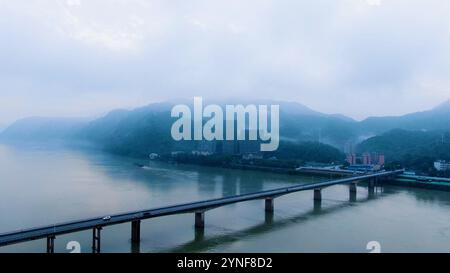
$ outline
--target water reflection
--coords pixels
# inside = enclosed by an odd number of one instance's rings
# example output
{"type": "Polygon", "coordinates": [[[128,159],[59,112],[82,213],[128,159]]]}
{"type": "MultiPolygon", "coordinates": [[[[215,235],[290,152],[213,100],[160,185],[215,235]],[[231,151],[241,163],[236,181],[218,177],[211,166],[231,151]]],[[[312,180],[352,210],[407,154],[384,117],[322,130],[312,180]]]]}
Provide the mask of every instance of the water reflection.
{"type": "MultiPolygon", "coordinates": [[[[351,204],[347,203],[342,203],[324,208],[322,208],[322,202],[315,200],[313,209],[304,213],[283,219],[274,221],[274,212],[266,212],[264,222],[246,229],[227,234],[212,237],[204,239],[204,231],[200,237],[195,232],[195,239],[172,249],[163,250],[162,252],[184,253],[193,252],[201,252],[212,249],[216,246],[229,244],[240,240],[245,241],[246,237],[262,236],[266,233],[275,232],[290,225],[300,225],[309,221],[314,221],[319,217],[325,217],[330,214],[338,212],[339,210],[348,209],[351,204]]],[[[375,195],[369,198],[357,200],[353,202],[363,205],[378,199],[375,195]]]]}

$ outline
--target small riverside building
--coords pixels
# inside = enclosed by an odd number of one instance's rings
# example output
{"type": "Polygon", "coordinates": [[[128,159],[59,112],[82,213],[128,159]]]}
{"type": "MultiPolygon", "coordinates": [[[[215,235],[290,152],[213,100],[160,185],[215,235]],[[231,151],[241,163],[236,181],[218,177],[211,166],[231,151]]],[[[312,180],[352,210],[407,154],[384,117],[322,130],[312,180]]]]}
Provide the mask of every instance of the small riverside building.
{"type": "Polygon", "coordinates": [[[434,163],[434,168],[439,171],[449,171],[450,169],[450,162],[447,162],[443,160],[439,160],[435,162],[434,163]]]}

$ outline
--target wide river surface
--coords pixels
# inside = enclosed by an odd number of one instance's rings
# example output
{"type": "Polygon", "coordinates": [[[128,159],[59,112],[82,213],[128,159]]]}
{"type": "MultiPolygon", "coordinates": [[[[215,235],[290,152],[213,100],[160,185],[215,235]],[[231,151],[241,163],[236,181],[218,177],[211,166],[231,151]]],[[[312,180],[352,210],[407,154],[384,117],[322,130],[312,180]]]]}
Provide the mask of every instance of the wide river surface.
{"type": "MultiPolygon", "coordinates": [[[[104,228],[102,232],[102,252],[128,252],[132,251],[149,252],[370,252],[366,248],[369,242],[378,241],[382,252],[450,252],[450,193],[438,191],[387,186],[377,188],[375,194],[369,194],[365,185],[359,185],[356,199],[349,197],[349,188],[345,184],[323,189],[323,200],[321,206],[314,206],[313,193],[309,191],[290,194],[275,200],[275,212],[272,216],[265,213],[263,201],[259,200],[230,205],[206,212],[206,226],[203,235],[195,232],[193,214],[186,214],[144,220],[141,227],[142,243],[138,246],[130,244],[130,223],[104,228]]],[[[97,151],[41,145],[31,145],[23,146],[0,144],[0,233],[92,217],[105,216],[117,213],[252,192],[291,185],[315,182],[330,178],[286,175],[185,165],[176,165],[119,157],[97,151]],[[140,162],[148,167],[141,168],[134,164],[140,162]]],[[[82,252],[90,252],[92,231],[84,231],[56,237],[56,252],[70,252],[66,248],[68,241],[80,242],[82,252]]],[[[45,252],[45,239],[0,248],[0,252],[45,252]]]]}

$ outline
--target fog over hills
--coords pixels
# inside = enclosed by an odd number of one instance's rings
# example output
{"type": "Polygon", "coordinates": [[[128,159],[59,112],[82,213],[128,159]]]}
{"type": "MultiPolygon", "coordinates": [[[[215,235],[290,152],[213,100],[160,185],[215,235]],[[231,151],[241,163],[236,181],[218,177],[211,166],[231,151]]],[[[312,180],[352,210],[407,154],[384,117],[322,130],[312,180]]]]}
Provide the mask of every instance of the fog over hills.
{"type": "Polygon", "coordinates": [[[30,117],[28,118],[20,119],[5,129],[0,135],[0,139],[27,141],[39,141],[57,139],[63,139],[70,138],[85,127],[89,123],[89,119],[83,118],[62,118],[40,117],[30,117]]]}
{"type": "MultiPolygon", "coordinates": [[[[30,118],[17,121],[6,129],[0,135],[1,139],[28,140],[77,139],[91,141],[117,153],[144,155],[150,152],[160,152],[183,149],[193,149],[194,144],[176,142],[172,140],[170,133],[171,126],[176,119],[170,116],[171,107],[179,103],[192,104],[193,100],[176,100],[152,104],[132,110],[115,110],[100,118],[90,121],[85,119],[67,118],[30,118]]],[[[251,104],[280,105],[280,136],[282,141],[316,141],[331,145],[343,151],[349,143],[354,145],[370,137],[382,134],[394,129],[429,131],[438,130],[450,130],[450,100],[428,111],[419,112],[395,117],[374,117],[359,121],[337,114],[326,114],[315,111],[299,103],[267,100],[259,100],[251,102],[232,100],[218,102],[210,101],[204,101],[204,105],[214,103],[221,105],[238,103],[244,105],[251,104]]]]}
{"type": "Polygon", "coordinates": [[[433,111],[438,112],[444,112],[448,113],[450,110],[450,99],[446,101],[447,102],[442,103],[434,108],[433,107],[433,111]]]}
{"type": "Polygon", "coordinates": [[[450,129],[450,100],[428,111],[413,113],[402,116],[392,117],[373,117],[365,119],[359,124],[362,131],[371,132],[375,134],[379,134],[392,129],[398,128],[408,130],[433,130],[450,129]]]}

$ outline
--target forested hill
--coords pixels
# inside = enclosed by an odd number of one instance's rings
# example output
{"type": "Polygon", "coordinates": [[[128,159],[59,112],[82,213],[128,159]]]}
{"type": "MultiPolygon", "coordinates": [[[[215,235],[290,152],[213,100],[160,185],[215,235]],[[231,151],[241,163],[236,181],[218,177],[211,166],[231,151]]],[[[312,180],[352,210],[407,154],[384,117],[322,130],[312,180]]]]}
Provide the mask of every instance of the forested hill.
{"type": "MultiPolygon", "coordinates": [[[[268,100],[258,101],[233,101],[221,102],[228,104],[262,104],[269,105],[276,104],[280,105],[280,135],[282,142],[279,152],[288,157],[292,151],[299,151],[300,147],[292,148],[286,148],[293,144],[306,143],[320,143],[332,146],[342,151],[347,143],[358,143],[367,139],[359,145],[359,151],[369,151],[376,150],[384,152],[388,160],[409,160],[408,154],[420,155],[424,157],[440,157],[445,160],[446,144],[439,144],[440,132],[450,131],[450,101],[430,110],[396,117],[383,117],[371,118],[358,122],[342,115],[326,114],[315,111],[301,104],[294,102],[284,102],[268,100]]],[[[63,139],[88,141],[114,153],[137,156],[146,156],[150,153],[166,153],[172,151],[184,150],[188,151],[195,149],[196,144],[192,142],[173,142],[170,132],[171,126],[176,119],[171,117],[170,112],[172,107],[180,101],[167,101],[150,105],[132,110],[114,110],[103,117],[89,122],[83,119],[33,118],[18,121],[4,130],[0,135],[2,139],[42,140],[63,139]]],[[[189,106],[190,101],[181,101],[189,106]]]]}
{"type": "Polygon", "coordinates": [[[396,129],[380,135],[370,138],[358,145],[358,152],[383,152],[390,163],[400,162],[404,167],[426,171],[433,167],[433,162],[439,159],[446,160],[450,160],[450,131],[415,131],[396,129]]]}

